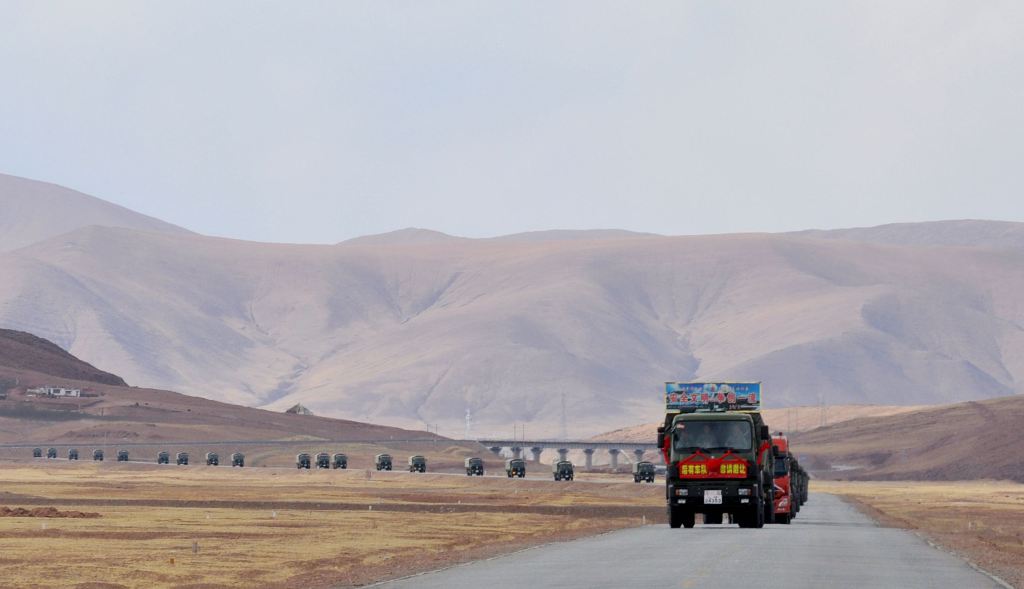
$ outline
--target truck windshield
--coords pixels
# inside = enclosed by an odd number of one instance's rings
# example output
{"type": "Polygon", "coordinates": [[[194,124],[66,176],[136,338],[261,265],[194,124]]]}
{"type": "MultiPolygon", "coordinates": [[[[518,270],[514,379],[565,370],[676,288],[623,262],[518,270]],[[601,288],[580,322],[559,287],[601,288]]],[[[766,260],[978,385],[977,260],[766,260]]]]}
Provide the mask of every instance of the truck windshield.
{"type": "Polygon", "coordinates": [[[738,451],[747,451],[751,450],[752,431],[750,422],[738,420],[730,421],[720,420],[712,421],[686,421],[678,423],[674,431],[674,447],[677,452],[691,452],[698,449],[721,451],[727,449],[738,451]]]}
{"type": "Polygon", "coordinates": [[[774,475],[778,477],[779,476],[784,476],[789,474],[789,467],[788,458],[777,458],[774,463],[774,475]]]}

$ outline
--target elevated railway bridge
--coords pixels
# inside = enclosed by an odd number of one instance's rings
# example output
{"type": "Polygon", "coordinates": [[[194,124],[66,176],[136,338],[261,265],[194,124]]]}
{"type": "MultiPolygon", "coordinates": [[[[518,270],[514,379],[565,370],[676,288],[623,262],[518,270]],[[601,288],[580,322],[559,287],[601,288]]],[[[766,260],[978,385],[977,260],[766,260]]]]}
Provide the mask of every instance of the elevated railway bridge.
{"type": "Polygon", "coordinates": [[[606,451],[609,455],[611,467],[617,469],[620,455],[624,452],[632,452],[634,462],[642,461],[649,452],[653,455],[649,458],[660,459],[657,445],[653,443],[604,441],[566,440],[520,440],[498,439],[481,439],[476,441],[497,455],[508,449],[514,457],[523,458],[526,451],[530,452],[533,461],[538,462],[544,450],[555,450],[562,460],[566,459],[570,450],[582,450],[585,457],[585,466],[588,470],[593,467],[593,456],[596,451],[606,451]]]}

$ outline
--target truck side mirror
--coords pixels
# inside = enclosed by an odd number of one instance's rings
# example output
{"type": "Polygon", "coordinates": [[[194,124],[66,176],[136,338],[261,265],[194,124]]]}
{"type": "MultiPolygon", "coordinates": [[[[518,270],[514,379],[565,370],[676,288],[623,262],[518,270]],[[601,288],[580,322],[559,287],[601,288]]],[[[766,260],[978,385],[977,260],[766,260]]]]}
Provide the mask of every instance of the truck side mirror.
{"type": "Polygon", "coordinates": [[[767,425],[763,425],[762,427],[761,425],[761,439],[766,441],[771,439],[770,430],[768,426],[767,425]]]}
{"type": "Polygon", "coordinates": [[[658,448],[663,448],[665,439],[665,426],[659,426],[657,432],[657,444],[658,448]]]}

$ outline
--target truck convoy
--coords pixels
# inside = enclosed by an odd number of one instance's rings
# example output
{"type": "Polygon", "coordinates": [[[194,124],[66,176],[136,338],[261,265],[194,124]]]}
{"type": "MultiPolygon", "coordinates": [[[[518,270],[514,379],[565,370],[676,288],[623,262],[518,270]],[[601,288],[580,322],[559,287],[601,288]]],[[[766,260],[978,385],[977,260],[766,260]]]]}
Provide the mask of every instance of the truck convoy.
{"type": "Polygon", "coordinates": [[[789,524],[796,515],[798,503],[794,496],[794,488],[793,483],[795,478],[792,472],[788,438],[782,432],[778,432],[772,436],[773,451],[775,455],[774,466],[774,503],[775,523],[789,524]]]}
{"type": "Polygon", "coordinates": [[[743,528],[760,528],[773,521],[776,511],[775,474],[777,449],[760,413],[761,383],[683,383],[667,382],[665,395],[666,409],[664,424],[659,427],[657,443],[662,450],[666,465],[666,498],[669,523],[672,528],[693,528],[696,514],[701,513],[705,524],[721,524],[726,517],[743,528]]]}
{"type": "Polygon", "coordinates": [[[465,458],[464,464],[467,476],[484,476],[484,463],[482,459],[478,457],[465,458]]]}

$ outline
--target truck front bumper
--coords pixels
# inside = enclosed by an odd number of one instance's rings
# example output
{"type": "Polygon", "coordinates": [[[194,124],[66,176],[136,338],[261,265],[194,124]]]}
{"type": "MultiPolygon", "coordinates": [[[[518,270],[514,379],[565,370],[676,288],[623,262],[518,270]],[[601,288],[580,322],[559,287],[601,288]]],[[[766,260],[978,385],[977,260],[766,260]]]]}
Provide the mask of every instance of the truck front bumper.
{"type": "Polygon", "coordinates": [[[736,508],[744,508],[757,505],[761,498],[759,487],[756,483],[749,481],[705,481],[673,481],[667,485],[667,503],[672,506],[687,506],[698,512],[709,511],[713,512],[718,511],[728,512],[736,508]],[[717,494],[708,491],[719,491],[722,501],[718,502],[710,496],[717,494]]]}

